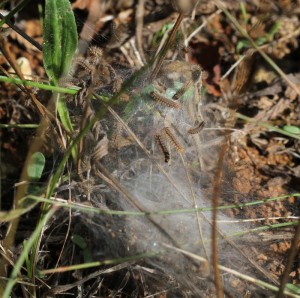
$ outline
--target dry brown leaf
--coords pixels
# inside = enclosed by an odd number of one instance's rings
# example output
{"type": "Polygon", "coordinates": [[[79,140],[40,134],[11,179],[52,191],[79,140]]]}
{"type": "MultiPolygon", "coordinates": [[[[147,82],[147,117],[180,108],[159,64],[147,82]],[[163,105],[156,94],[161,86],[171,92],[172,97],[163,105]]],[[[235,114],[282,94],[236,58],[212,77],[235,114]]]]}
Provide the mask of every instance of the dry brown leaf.
{"type": "Polygon", "coordinates": [[[231,88],[233,95],[237,95],[242,93],[244,90],[246,86],[249,81],[251,75],[254,58],[253,56],[254,52],[252,49],[251,49],[246,52],[245,57],[239,64],[235,71],[231,86],[231,88]]]}

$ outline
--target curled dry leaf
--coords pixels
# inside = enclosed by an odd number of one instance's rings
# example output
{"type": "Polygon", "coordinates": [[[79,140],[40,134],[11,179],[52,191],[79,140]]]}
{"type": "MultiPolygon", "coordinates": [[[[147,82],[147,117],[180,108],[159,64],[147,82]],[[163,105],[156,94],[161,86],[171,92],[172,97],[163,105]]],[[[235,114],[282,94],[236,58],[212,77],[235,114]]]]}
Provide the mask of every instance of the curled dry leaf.
{"type": "Polygon", "coordinates": [[[254,58],[253,56],[254,52],[252,49],[251,49],[246,52],[245,57],[238,66],[235,71],[233,79],[231,86],[232,93],[235,95],[241,94],[244,90],[246,86],[249,81],[251,75],[254,58]]]}
{"type": "Polygon", "coordinates": [[[109,141],[106,135],[98,142],[99,143],[95,146],[93,154],[93,159],[97,161],[101,160],[102,158],[108,154],[108,147],[109,141]]]}

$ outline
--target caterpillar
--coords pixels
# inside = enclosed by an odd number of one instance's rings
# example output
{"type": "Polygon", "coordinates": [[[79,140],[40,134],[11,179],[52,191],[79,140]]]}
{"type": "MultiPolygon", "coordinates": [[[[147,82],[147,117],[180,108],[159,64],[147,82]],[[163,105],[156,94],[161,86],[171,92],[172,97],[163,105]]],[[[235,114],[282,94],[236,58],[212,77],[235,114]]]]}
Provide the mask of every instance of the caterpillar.
{"type": "Polygon", "coordinates": [[[163,153],[165,158],[165,162],[168,163],[170,159],[170,154],[168,150],[164,140],[162,136],[162,135],[157,134],[155,137],[159,146],[161,149],[162,153],[163,153]]]}
{"type": "Polygon", "coordinates": [[[174,101],[163,96],[155,92],[151,92],[150,95],[156,102],[164,105],[170,108],[179,109],[181,108],[181,105],[179,103],[175,102],[174,101]]]}
{"type": "Polygon", "coordinates": [[[191,87],[192,83],[192,81],[190,81],[188,82],[181,87],[173,96],[172,98],[175,100],[177,100],[182,96],[183,96],[186,91],[191,87]]]}
{"type": "Polygon", "coordinates": [[[103,57],[103,50],[95,46],[91,46],[89,49],[88,54],[89,52],[89,58],[93,64],[96,64],[100,62],[99,60],[103,57]]]}
{"type": "Polygon", "coordinates": [[[195,134],[201,132],[205,125],[205,122],[204,121],[200,121],[198,125],[189,129],[188,128],[188,133],[191,134],[195,134]]]}
{"type": "Polygon", "coordinates": [[[184,152],[184,148],[183,147],[180,143],[176,138],[175,135],[174,135],[169,127],[165,127],[164,130],[166,134],[170,140],[173,144],[175,148],[178,152],[182,153],[184,152]]]}

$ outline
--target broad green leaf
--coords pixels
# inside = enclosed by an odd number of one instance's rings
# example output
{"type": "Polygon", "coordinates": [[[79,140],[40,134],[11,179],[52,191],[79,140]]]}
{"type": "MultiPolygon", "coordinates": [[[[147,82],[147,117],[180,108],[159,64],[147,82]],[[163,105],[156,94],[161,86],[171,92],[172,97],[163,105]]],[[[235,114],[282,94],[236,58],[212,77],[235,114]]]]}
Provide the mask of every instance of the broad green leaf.
{"type": "Polygon", "coordinates": [[[42,173],[44,169],[45,163],[45,159],[44,155],[40,152],[35,152],[31,157],[29,161],[29,165],[28,166],[27,171],[29,178],[36,180],[40,179],[42,175],[42,173]]]}
{"type": "Polygon", "coordinates": [[[46,0],[45,5],[44,32],[44,40],[43,51],[44,67],[49,78],[55,85],[60,77],[67,73],[74,53],[77,47],[78,37],[74,15],[69,0],[46,0]]]}

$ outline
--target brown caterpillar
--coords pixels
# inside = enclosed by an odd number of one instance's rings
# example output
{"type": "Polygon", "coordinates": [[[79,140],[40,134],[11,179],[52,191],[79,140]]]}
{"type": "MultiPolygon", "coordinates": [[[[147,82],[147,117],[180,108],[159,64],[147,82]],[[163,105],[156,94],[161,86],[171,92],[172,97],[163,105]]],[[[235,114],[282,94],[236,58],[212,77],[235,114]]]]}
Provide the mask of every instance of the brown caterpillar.
{"type": "Polygon", "coordinates": [[[203,121],[201,122],[196,126],[192,128],[188,129],[188,133],[190,134],[194,134],[199,133],[201,132],[205,125],[205,122],[203,121]]]}
{"type": "Polygon", "coordinates": [[[175,148],[178,152],[182,153],[184,152],[184,148],[183,147],[172,132],[169,127],[165,127],[164,130],[166,134],[169,138],[173,144],[175,148]]]}
{"type": "Polygon", "coordinates": [[[156,102],[164,105],[170,108],[179,109],[181,108],[181,105],[179,103],[175,102],[174,101],[163,96],[155,92],[151,92],[150,95],[156,102]]]}
{"type": "Polygon", "coordinates": [[[192,83],[192,81],[190,81],[188,82],[181,87],[173,96],[172,98],[175,100],[177,100],[182,96],[183,96],[186,91],[191,87],[192,83]]]}
{"type": "Polygon", "coordinates": [[[162,152],[163,153],[165,158],[165,162],[168,163],[170,159],[170,154],[168,150],[164,140],[162,136],[162,135],[157,134],[155,137],[157,141],[160,148],[161,148],[162,152]]]}
{"type": "Polygon", "coordinates": [[[91,46],[89,49],[88,54],[89,52],[89,57],[92,63],[93,62],[94,64],[99,63],[99,61],[103,56],[103,50],[95,46],[91,46]]]}

